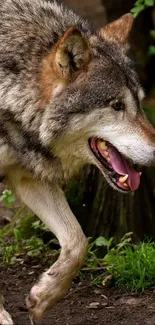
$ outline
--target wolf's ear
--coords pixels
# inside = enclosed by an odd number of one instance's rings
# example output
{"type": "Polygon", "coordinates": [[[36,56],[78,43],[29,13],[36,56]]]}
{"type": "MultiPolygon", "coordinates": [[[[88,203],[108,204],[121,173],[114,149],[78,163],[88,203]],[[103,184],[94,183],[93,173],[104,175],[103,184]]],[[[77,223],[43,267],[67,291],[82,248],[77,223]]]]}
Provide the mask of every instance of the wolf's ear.
{"type": "Polygon", "coordinates": [[[103,28],[100,31],[100,35],[107,39],[114,39],[120,43],[120,44],[124,45],[127,41],[133,24],[134,19],[132,15],[132,14],[129,13],[122,16],[122,17],[115,21],[107,25],[103,28]]]}
{"type": "Polygon", "coordinates": [[[56,46],[54,56],[54,66],[56,71],[59,75],[61,77],[65,79],[68,79],[71,75],[71,73],[80,69],[81,69],[89,63],[91,56],[91,52],[89,48],[88,44],[86,40],[82,35],[80,31],[75,27],[70,27],[66,32],[63,37],[59,40],[56,46]]]}

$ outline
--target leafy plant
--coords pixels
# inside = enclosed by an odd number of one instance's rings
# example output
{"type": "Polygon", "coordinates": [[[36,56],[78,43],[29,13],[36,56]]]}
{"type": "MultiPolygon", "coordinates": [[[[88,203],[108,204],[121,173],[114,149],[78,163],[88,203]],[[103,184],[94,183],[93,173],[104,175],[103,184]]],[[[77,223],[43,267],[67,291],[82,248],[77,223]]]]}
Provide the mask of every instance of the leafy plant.
{"type": "Polygon", "coordinates": [[[154,0],[139,0],[135,2],[135,6],[134,7],[131,11],[131,12],[135,18],[139,15],[139,13],[148,7],[153,6],[154,4],[154,0]]]}
{"type": "MultiPolygon", "coordinates": [[[[91,268],[96,267],[103,266],[103,264],[105,257],[98,257],[100,256],[99,252],[101,247],[104,248],[105,248],[105,252],[106,254],[110,254],[113,250],[117,253],[132,241],[131,237],[132,235],[131,231],[123,236],[120,242],[120,243],[115,246],[114,245],[113,240],[114,242],[114,238],[112,236],[108,241],[105,237],[101,236],[96,239],[96,240],[89,244],[88,253],[86,261],[87,266],[91,268]],[[114,248],[111,247],[114,246],[114,248]]],[[[89,240],[90,242],[90,237],[89,240]]]]}
{"type": "MultiPolygon", "coordinates": [[[[149,47],[149,55],[155,55],[155,46],[153,45],[149,47]]],[[[150,34],[154,41],[155,39],[155,30],[151,30],[150,33],[150,34]]]]}
{"type": "Polygon", "coordinates": [[[93,276],[92,284],[98,285],[102,283],[105,284],[107,279],[112,281],[115,285],[125,289],[137,292],[138,291],[142,291],[147,288],[155,284],[155,242],[143,242],[138,245],[132,244],[132,233],[130,232],[123,236],[119,243],[115,245],[112,237],[108,241],[103,237],[99,237],[92,243],[89,246],[88,256],[86,262],[87,267],[90,272],[95,271],[100,271],[98,276],[93,276]],[[107,251],[105,257],[98,257],[98,251],[100,247],[104,247],[107,251]]]}
{"type": "Polygon", "coordinates": [[[59,250],[53,249],[50,248],[53,246],[58,245],[58,241],[55,238],[51,240],[46,244],[44,243],[42,239],[36,236],[32,236],[32,237],[28,239],[24,239],[22,238],[22,234],[19,229],[14,229],[13,233],[14,237],[14,239],[11,243],[2,241],[0,245],[0,260],[5,264],[14,264],[14,263],[23,261],[26,258],[35,258],[42,259],[43,256],[48,257],[49,253],[52,257],[59,254],[59,250]]]}
{"type": "Polygon", "coordinates": [[[97,277],[93,277],[92,284],[96,284],[94,285],[100,284],[103,280],[104,275],[108,273],[107,271],[107,267],[105,262],[105,258],[108,256],[112,256],[110,255],[114,253],[113,252],[117,255],[121,254],[121,251],[126,248],[125,247],[131,243],[132,239],[132,233],[130,232],[126,234],[125,234],[120,241],[120,243],[116,245],[114,245],[114,239],[112,236],[108,241],[105,237],[101,236],[96,239],[96,240],[89,244],[88,254],[86,259],[86,263],[88,270],[93,271],[103,271],[97,277]],[[100,251],[101,248],[104,248],[104,257],[99,257],[101,256],[100,251]]]}
{"type": "Polygon", "coordinates": [[[15,195],[12,194],[11,190],[5,189],[2,193],[2,195],[0,197],[0,202],[2,202],[4,200],[6,206],[8,207],[12,207],[14,203],[16,198],[15,199],[15,195]]]}
{"type": "Polygon", "coordinates": [[[49,230],[47,226],[39,220],[36,221],[32,223],[32,228],[36,230],[45,231],[46,232],[47,231],[48,233],[49,230]]]}
{"type": "MultiPolygon", "coordinates": [[[[135,6],[131,9],[131,13],[133,14],[134,18],[135,18],[144,10],[149,7],[153,7],[155,3],[154,0],[138,0],[135,2],[135,6]]],[[[153,45],[149,47],[149,49],[148,54],[151,55],[155,55],[155,46],[153,45]]],[[[154,40],[155,38],[155,30],[152,30],[150,33],[150,34],[154,40]]]]}
{"type": "MultiPolygon", "coordinates": [[[[87,267],[92,269],[93,268],[103,267],[103,258],[100,258],[99,251],[101,247],[103,247],[107,250],[105,251],[109,251],[109,250],[111,246],[113,241],[113,237],[108,240],[105,237],[101,236],[96,239],[96,240],[89,244],[88,252],[86,260],[86,263],[87,267]]],[[[90,241],[91,241],[91,238],[87,239],[90,241]]]]}

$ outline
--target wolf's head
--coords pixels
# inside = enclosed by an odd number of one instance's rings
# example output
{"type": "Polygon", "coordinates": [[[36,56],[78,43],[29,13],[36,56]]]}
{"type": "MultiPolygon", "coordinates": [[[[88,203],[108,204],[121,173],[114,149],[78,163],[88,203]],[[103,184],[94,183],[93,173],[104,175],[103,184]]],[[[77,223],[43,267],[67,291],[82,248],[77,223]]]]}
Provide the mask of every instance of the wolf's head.
{"type": "Polygon", "coordinates": [[[43,143],[51,143],[51,133],[54,140],[52,143],[53,152],[60,158],[64,169],[73,170],[86,163],[91,163],[97,166],[102,172],[107,180],[115,189],[127,192],[138,188],[140,181],[140,175],[131,165],[128,161],[128,159],[137,164],[148,165],[155,164],[155,131],[146,118],[141,107],[141,101],[144,96],[143,91],[141,87],[132,61],[128,56],[127,39],[133,23],[133,19],[131,14],[127,14],[94,34],[87,36],[76,27],[69,28],[52,51],[44,60],[41,78],[41,86],[43,90],[45,100],[49,103],[45,113],[44,120],[40,132],[43,143]],[[51,93],[52,95],[52,105],[51,102],[51,93]]]}

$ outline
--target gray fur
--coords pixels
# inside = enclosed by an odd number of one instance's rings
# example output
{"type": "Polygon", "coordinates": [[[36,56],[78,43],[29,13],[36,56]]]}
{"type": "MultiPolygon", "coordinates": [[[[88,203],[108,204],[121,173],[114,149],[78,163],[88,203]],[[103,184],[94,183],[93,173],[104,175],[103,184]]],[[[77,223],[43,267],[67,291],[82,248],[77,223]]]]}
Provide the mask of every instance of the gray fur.
{"type": "Polygon", "coordinates": [[[65,173],[61,169],[61,162],[52,150],[53,141],[63,136],[68,130],[73,115],[82,114],[84,119],[86,114],[90,114],[92,110],[96,110],[96,115],[99,108],[103,108],[108,105],[111,100],[117,97],[124,86],[129,86],[137,101],[137,92],[140,87],[132,62],[126,55],[126,50],[115,42],[108,42],[100,37],[97,32],[94,32],[90,25],[70,10],[62,6],[58,6],[56,2],[46,2],[42,0],[5,0],[1,2],[0,13],[0,94],[1,101],[0,118],[0,135],[12,150],[18,162],[36,176],[51,181],[54,177],[65,173]],[[53,101],[43,110],[39,109],[40,90],[39,85],[39,78],[42,60],[52,47],[70,26],[77,26],[85,37],[89,39],[94,55],[94,59],[87,74],[82,74],[57,98],[53,101]]]}

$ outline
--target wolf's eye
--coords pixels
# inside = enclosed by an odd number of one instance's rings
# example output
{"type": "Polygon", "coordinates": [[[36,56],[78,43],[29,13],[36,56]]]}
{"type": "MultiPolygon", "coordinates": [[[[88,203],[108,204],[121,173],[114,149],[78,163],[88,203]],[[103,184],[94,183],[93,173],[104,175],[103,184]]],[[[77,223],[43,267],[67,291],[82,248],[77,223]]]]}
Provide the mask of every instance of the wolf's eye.
{"type": "Polygon", "coordinates": [[[114,101],[116,102],[111,103],[111,107],[117,111],[119,111],[124,110],[125,106],[123,102],[119,101],[114,101]]]}

